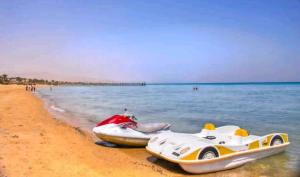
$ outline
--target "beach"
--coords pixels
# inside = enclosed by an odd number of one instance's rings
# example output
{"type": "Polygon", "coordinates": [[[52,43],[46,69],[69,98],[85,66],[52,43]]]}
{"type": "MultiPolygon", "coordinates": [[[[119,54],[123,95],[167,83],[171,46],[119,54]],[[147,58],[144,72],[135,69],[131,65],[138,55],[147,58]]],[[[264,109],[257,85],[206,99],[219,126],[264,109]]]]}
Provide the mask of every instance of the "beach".
{"type": "Polygon", "coordinates": [[[37,98],[30,92],[26,92],[23,86],[0,86],[0,146],[0,176],[16,177],[35,176],[143,176],[145,173],[148,176],[161,176],[168,172],[146,161],[146,159],[138,156],[148,156],[144,149],[124,149],[108,148],[96,145],[89,135],[66,124],[52,117],[44,108],[42,101],[37,98]]]}
{"type": "MultiPolygon", "coordinates": [[[[127,148],[121,147],[113,148],[97,145],[95,140],[90,133],[74,127],[58,119],[48,112],[41,100],[31,92],[25,91],[24,86],[18,86],[14,85],[4,86],[0,85],[0,176],[15,177],[38,176],[114,176],[122,177],[133,176],[139,177],[142,176],[156,177],[161,176],[202,176],[200,175],[191,175],[185,172],[178,166],[163,160],[159,160],[150,155],[144,148],[127,148]]],[[[203,176],[276,176],[278,171],[269,168],[273,164],[268,164],[269,166],[258,165],[260,166],[247,165],[236,169],[202,175],[203,176]]],[[[264,159],[261,163],[264,164],[264,159]]],[[[279,172],[288,175],[286,173],[279,172]]]]}

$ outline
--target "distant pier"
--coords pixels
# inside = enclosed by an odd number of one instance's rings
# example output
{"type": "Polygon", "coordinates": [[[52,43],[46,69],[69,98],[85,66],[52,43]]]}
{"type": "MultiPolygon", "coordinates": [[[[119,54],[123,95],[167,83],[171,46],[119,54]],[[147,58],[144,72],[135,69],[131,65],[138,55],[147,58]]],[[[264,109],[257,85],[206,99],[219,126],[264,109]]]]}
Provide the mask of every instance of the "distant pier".
{"type": "Polygon", "coordinates": [[[109,83],[109,82],[98,83],[86,82],[74,82],[70,83],[63,83],[60,85],[84,85],[99,86],[146,86],[146,82],[129,82],[131,83],[127,82],[128,83],[113,82],[109,83]]]}
{"type": "Polygon", "coordinates": [[[141,82],[139,83],[97,83],[94,85],[103,86],[146,86],[146,83],[145,82],[141,82]]]}

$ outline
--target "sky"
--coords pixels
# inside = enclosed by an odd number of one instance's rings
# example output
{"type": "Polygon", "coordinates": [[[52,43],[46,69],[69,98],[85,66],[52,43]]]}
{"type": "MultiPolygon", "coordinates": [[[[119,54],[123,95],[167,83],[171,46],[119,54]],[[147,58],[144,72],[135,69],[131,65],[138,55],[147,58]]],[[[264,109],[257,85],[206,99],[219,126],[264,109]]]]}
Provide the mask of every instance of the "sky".
{"type": "Polygon", "coordinates": [[[70,1],[47,0],[38,1],[18,0],[0,1],[0,72],[15,76],[73,81],[87,81],[96,82],[101,81],[144,82],[263,82],[300,81],[300,0],[253,0],[249,1],[239,0],[157,0],[153,1],[143,0],[84,0],[70,1]]]}

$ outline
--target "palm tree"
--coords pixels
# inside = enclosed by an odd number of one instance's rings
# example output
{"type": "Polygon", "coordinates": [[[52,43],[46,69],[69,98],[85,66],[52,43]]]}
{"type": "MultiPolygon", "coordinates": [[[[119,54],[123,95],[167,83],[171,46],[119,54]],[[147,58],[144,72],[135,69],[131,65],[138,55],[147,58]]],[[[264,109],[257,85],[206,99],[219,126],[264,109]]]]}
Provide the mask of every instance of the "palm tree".
{"type": "Polygon", "coordinates": [[[3,84],[8,84],[8,79],[7,74],[3,74],[0,79],[0,83],[3,84]]]}

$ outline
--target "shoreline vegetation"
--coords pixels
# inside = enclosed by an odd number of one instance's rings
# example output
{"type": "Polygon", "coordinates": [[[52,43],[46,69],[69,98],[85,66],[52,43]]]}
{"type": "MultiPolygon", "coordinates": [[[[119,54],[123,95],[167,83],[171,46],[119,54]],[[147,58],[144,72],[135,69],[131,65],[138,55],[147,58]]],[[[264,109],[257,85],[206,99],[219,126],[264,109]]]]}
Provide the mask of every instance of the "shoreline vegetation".
{"type": "Polygon", "coordinates": [[[55,85],[53,86],[62,85],[88,85],[107,86],[146,86],[146,82],[79,82],[81,81],[77,82],[62,81],[52,80],[39,79],[33,78],[35,79],[30,78],[16,77],[8,77],[8,75],[7,74],[4,74],[0,75],[0,84],[9,85],[9,84],[26,85],[36,84],[41,85],[55,85]]]}
{"type": "Polygon", "coordinates": [[[141,82],[83,82],[79,81],[75,82],[65,81],[51,80],[41,79],[37,79],[18,77],[10,77],[9,78],[7,74],[4,74],[0,75],[0,86],[1,84],[8,85],[12,84],[21,85],[29,85],[33,84],[42,85],[51,85],[56,86],[61,85],[78,86],[82,85],[91,86],[136,86],[157,85],[255,85],[271,85],[292,84],[300,84],[300,81],[284,81],[278,82],[280,81],[268,82],[269,81],[263,82],[181,82],[159,82],[155,83],[155,82],[151,83],[141,82]]]}

